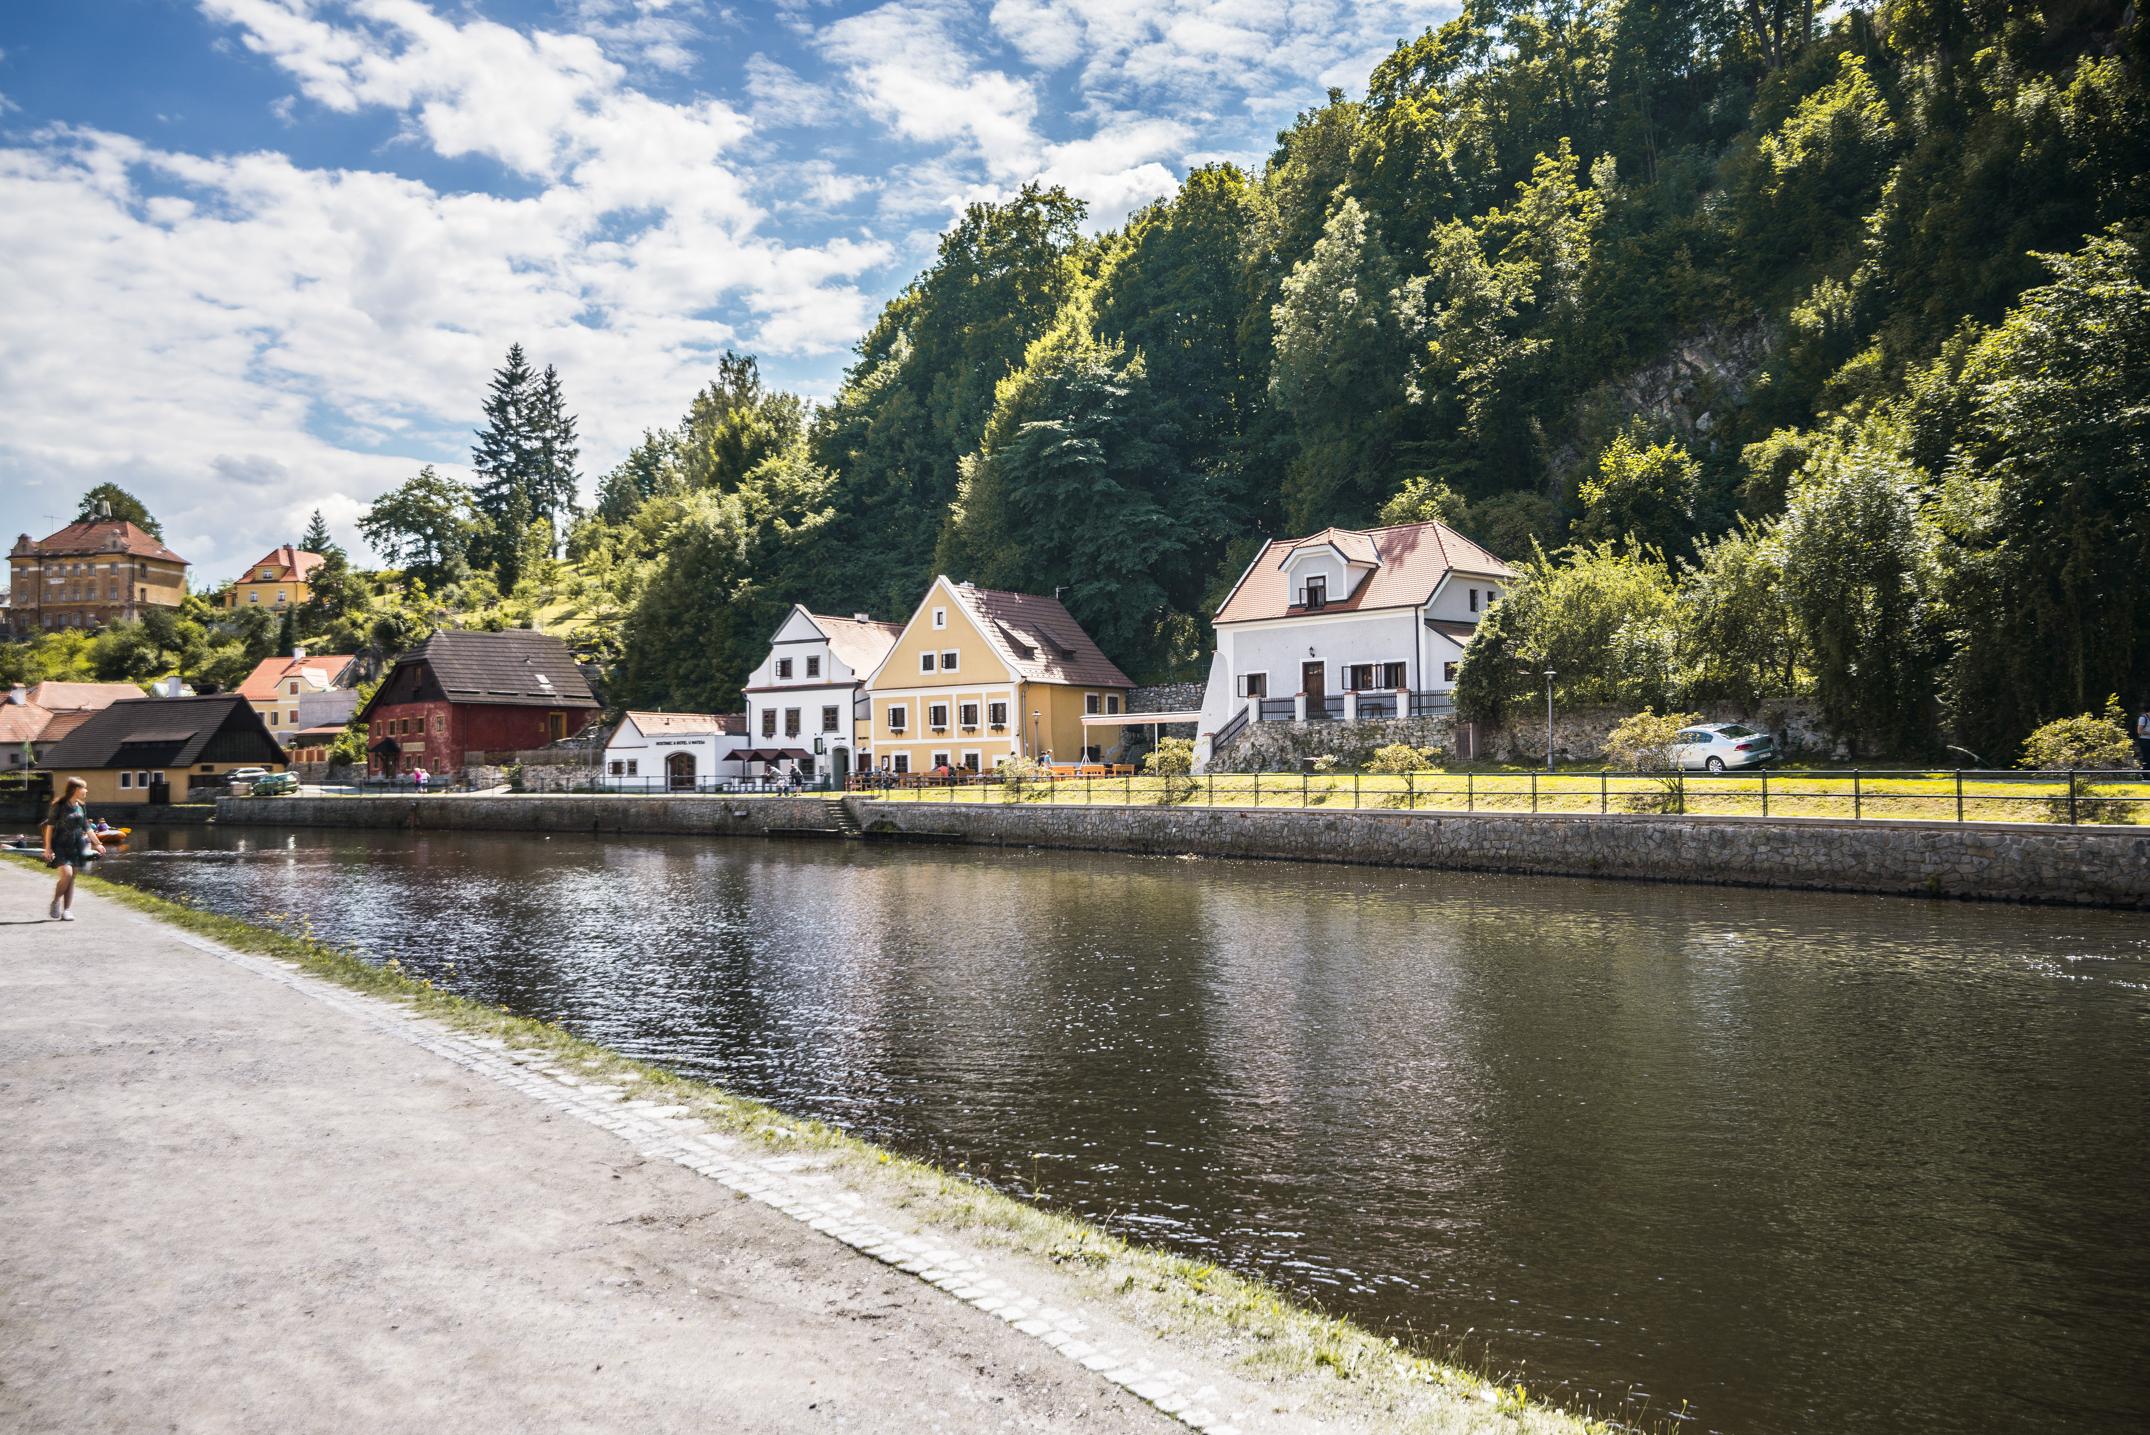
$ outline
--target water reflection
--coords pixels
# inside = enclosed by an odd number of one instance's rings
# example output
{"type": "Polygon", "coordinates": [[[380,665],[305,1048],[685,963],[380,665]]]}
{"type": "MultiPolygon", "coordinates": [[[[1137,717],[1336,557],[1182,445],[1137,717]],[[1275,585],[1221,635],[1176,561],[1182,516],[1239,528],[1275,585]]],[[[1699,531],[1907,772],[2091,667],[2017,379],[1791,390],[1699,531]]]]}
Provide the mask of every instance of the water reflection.
{"type": "Polygon", "coordinates": [[[112,873],[240,915],[305,912],[323,932],[472,994],[1012,1187],[1037,1179],[1059,1205],[1284,1284],[1329,1306],[1613,1410],[1693,1408],[1698,1430],[2060,1431],[2150,1423],[2150,1316],[2145,1312],[2150,942],[2136,916],[1827,896],[1068,854],[621,839],[255,832],[160,836],[112,873]]]}

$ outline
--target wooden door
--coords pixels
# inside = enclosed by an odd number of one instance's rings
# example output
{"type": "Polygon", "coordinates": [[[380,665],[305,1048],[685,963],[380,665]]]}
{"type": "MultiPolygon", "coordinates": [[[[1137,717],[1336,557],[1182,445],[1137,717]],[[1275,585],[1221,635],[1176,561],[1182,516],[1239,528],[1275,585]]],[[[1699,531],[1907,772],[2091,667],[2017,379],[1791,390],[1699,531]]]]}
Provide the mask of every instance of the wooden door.
{"type": "Polygon", "coordinates": [[[1325,710],[1325,665],[1322,661],[1304,663],[1302,667],[1302,690],[1306,698],[1306,710],[1309,719],[1321,717],[1325,710]]]}

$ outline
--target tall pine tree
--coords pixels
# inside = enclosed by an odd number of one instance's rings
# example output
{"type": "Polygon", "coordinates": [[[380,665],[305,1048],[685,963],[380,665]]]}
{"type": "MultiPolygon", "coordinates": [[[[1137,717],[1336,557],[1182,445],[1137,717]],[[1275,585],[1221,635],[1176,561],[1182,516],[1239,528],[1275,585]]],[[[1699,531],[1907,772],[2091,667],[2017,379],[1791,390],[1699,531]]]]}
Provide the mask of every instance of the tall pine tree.
{"type": "Polygon", "coordinates": [[[325,555],[342,552],[330,533],[320,509],[314,509],[308,525],[299,542],[300,551],[325,555]]]}
{"type": "Polygon", "coordinates": [[[549,363],[535,386],[531,415],[530,438],[534,461],[531,484],[531,505],[535,516],[548,520],[554,529],[556,550],[567,523],[578,513],[577,492],[580,478],[575,466],[579,455],[576,416],[567,412],[557,370],[549,363]]]}
{"type": "Polygon", "coordinates": [[[521,537],[536,514],[535,497],[538,457],[533,439],[533,420],[538,399],[538,379],[527,363],[521,344],[509,348],[504,365],[495,371],[483,409],[486,421],[472,449],[473,466],[479,477],[473,501],[482,521],[472,554],[475,565],[493,570],[503,591],[511,590],[520,576],[521,537]]]}

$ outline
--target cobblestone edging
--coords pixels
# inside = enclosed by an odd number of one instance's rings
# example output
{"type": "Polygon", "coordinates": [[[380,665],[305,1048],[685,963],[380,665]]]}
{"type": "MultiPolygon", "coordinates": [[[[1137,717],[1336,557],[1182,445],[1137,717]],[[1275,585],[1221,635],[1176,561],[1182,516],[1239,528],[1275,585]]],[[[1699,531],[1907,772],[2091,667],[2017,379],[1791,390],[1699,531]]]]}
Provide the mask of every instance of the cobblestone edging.
{"type": "MultiPolygon", "coordinates": [[[[1452,813],[945,803],[850,798],[861,827],[970,843],[1287,860],[2142,908],[2150,908],[2150,829],[1626,815],[1452,813]]],[[[772,831],[834,831],[828,802],[820,798],[555,796],[223,799],[219,822],[307,826],[763,836],[772,831]]]]}
{"type": "Polygon", "coordinates": [[[957,1246],[903,1232],[862,1217],[838,1192],[819,1188],[795,1174],[801,1158],[750,1154],[744,1143],[711,1130],[680,1106],[628,1098],[627,1087],[584,1081],[537,1054],[517,1052],[499,1041],[469,1036],[373,997],[345,990],[274,960],[240,952],[161,923],[158,931],[182,944],[283,985],[356,1021],[514,1090],[554,1110],[610,1132],[648,1159],[674,1162],[885,1264],[906,1272],[989,1314],[1195,1430],[1217,1435],[1241,1434],[1211,1407],[1219,1392],[1147,1357],[1085,1339],[1086,1323],[1074,1314],[1042,1302],[988,1272],[957,1246]]]}

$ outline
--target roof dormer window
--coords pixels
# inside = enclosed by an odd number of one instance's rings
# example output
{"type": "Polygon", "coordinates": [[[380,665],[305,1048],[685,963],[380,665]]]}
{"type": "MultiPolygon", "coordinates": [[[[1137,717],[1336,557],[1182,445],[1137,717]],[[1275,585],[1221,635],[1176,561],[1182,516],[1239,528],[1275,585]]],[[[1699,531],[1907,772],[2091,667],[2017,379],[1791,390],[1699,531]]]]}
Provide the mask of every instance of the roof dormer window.
{"type": "Polygon", "coordinates": [[[1301,595],[1301,606],[1311,611],[1317,611],[1326,607],[1328,599],[1328,581],[1326,575],[1310,575],[1305,581],[1301,595]]]}

